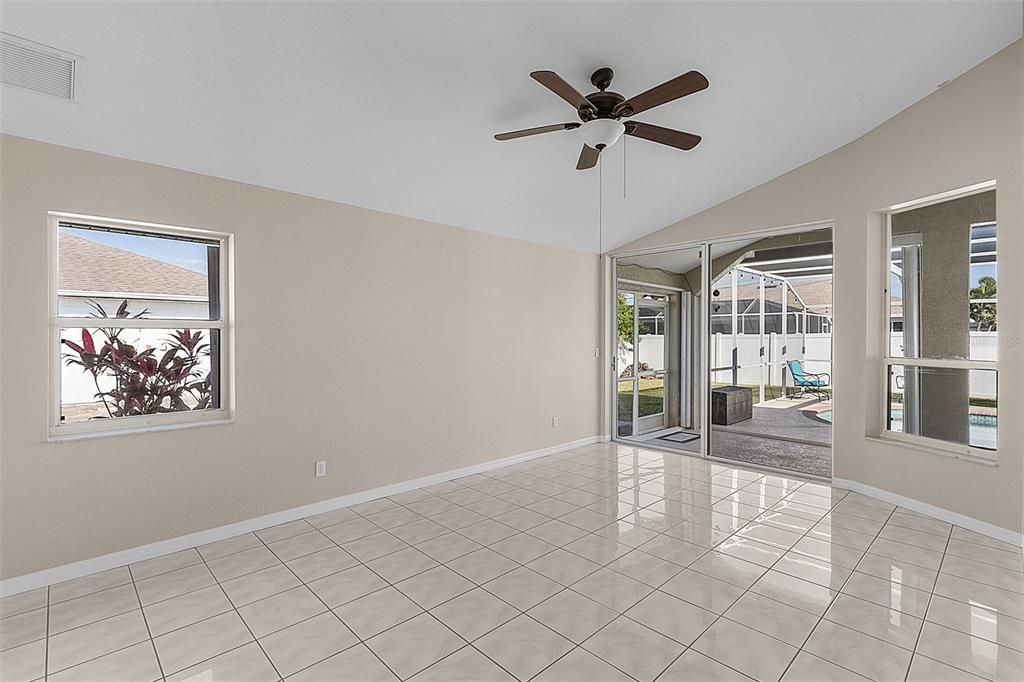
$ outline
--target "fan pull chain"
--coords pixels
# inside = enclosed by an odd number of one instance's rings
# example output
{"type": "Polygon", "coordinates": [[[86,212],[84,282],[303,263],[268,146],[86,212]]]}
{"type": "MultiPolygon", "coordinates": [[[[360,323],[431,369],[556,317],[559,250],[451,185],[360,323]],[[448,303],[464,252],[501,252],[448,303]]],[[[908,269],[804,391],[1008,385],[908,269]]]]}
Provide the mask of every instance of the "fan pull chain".
{"type": "Polygon", "coordinates": [[[626,149],[627,145],[625,136],[623,136],[622,141],[623,155],[622,153],[623,163],[623,171],[622,175],[623,179],[623,199],[626,199],[626,184],[627,186],[626,177],[626,149]]]}
{"type": "Polygon", "coordinates": [[[599,254],[599,258],[603,253],[603,164],[598,163],[599,169],[599,254]]]}

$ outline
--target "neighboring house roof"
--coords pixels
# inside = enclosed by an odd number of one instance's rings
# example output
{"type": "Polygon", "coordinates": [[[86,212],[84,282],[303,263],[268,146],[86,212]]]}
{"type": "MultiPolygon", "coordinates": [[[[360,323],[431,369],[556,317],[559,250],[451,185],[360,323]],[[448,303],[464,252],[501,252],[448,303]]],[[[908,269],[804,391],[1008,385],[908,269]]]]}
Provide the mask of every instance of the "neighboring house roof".
{"type": "Polygon", "coordinates": [[[817,280],[801,280],[791,281],[791,284],[796,293],[801,297],[809,309],[817,310],[824,308],[831,310],[833,299],[833,288],[832,278],[817,280]]]}
{"type": "Polygon", "coordinates": [[[206,275],[163,261],[97,242],[61,232],[59,236],[59,290],[63,291],[150,294],[168,296],[208,297],[208,281],[206,275]]]}
{"type": "MultiPolygon", "coordinates": [[[[821,279],[823,280],[791,281],[790,285],[793,291],[801,298],[808,309],[817,312],[831,312],[832,302],[832,279],[821,279]]],[[[759,294],[759,286],[755,284],[745,284],[737,287],[737,300],[742,301],[752,301],[757,299],[759,294]]],[[[777,285],[765,285],[765,301],[781,305],[782,298],[782,287],[777,285]]],[[[728,301],[732,295],[728,288],[722,288],[719,296],[728,301]]],[[[790,297],[789,306],[794,309],[800,309],[798,302],[794,297],[790,297]]]]}
{"type": "MultiPolygon", "coordinates": [[[[809,311],[831,315],[833,307],[833,294],[832,279],[828,278],[815,280],[790,280],[790,285],[795,292],[803,300],[809,311]]],[[[737,301],[752,301],[758,298],[759,290],[758,285],[741,285],[737,287],[737,301]]],[[[778,286],[765,286],[765,301],[781,305],[781,294],[782,288],[778,286]]],[[[902,299],[897,295],[893,293],[890,307],[892,317],[902,317],[902,299]]],[[[728,301],[730,296],[729,289],[720,289],[720,295],[724,301],[728,301]]],[[[791,298],[789,302],[790,307],[794,305],[795,300],[791,298]]],[[[738,306],[741,310],[746,306],[738,306]]]]}

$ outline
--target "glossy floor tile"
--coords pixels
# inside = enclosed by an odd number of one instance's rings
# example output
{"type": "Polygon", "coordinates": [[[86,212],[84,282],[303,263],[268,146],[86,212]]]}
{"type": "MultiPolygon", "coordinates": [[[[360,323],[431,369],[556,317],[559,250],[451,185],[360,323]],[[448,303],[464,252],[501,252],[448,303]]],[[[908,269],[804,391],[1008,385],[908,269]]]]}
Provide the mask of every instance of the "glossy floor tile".
{"type": "Polygon", "coordinates": [[[579,448],[341,509],[0,599],[0,680],[279,680],[553,680],[1024,680],[1024,564],[1019,547],[872,498],[813,482],[633,447],[607,444],[579,448]]]}

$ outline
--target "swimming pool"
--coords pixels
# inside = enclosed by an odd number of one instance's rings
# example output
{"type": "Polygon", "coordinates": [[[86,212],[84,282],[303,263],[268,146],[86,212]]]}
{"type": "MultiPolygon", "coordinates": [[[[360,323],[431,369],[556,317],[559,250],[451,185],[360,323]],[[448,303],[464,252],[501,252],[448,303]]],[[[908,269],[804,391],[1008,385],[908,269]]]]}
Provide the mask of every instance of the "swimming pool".
{"type": "MultiPolygon", "coordinates": [[[[996,449],[998,420],[997,416],[991,415],[969,414],[969,420],[970,446],[991,449],[996,449]]],[[[891,415],[890,431],[903,432],[903,411],[899,409],[893,409],[891,415]]],[[[832,422],[832,410],[824,410],[816,413],[817,418],[825,421],[832,422]]]]}

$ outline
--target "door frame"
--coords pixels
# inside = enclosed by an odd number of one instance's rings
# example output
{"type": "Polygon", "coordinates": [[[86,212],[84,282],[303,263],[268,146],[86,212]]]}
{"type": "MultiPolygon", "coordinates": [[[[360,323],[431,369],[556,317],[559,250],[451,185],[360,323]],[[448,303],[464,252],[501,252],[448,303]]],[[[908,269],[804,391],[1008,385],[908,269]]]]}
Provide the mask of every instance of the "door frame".
{"type": "MultiPolygon", "coordinates": [[[[618,436],[618,383],[623,380],[618,377],[618,365],[617,302],[619,293],[636,293],[633,289],[619,287],[620,280],[617,275],[617,260],[621,257],[699,248],[701,261],[701,280],[709,276],[710,269],[705,267],[705,260],[702,254],[707,253],[707,245],[704,241],[609,255],[610,269],[605,271],[611,279],[611,307],[609,349],[610,360],[608,390],[611,397],[611,406],[609,412],[611,441],[633,443],[618,436]]],[[[678,323],[680,327],[680,384],[679,417],[682,423],[692,424],[692,355],[693,333],[691,319],[693,304],[692,292],[673,286],[635,281],[624,278],[620,281],[626,285],[635,285],[664,290],[680,295],[680,310],[678,323]]],[[[708,457],[704,442],[705,420],[710,426],[710,413],[705,409],[701,414],[701,424],[692,427],[700,433],[700,457],[708,457]]],[[[701,374],[707,376],[709,368],[707,362],[707,334],[701,334],[698,339],[701,349],[701,374]]],[[[701,319],[707,319],[710,313],[706,296],[701,296],[701,319]]],[[[638,408],[637,389],[634,381],[633,426],[635,432],[638,408]]],[[[702,382],[700,400],[703,405],[708,401],[707,382],[702,382]]],[[[634,313],[634,340],[638,316],[634,313]]],[[[666,307],[666,330],[670,320],[666,307]]],[[[666,397],[668,383],[666,378],[666,397]]]]}
{"type": "MultiPolygon", "coordinates": [[[[696,430],[700,433],[698,454],[662,448],[652,443],[644,446],[682,455],[696,456],[718,462],[736,464],[735,460],[716,457],[710,454],[711,417],[709,408],[710,392],[710,297],[706,295],[712,285],[712,259],[705,258],[714,245],[746,239],[757,239],[827,229],[831,231],[833,254],[837,251],[837,232],[834,220],[825,220],[728,234],[712,238],[673,243],[668,245],[608,253],[610,267],[605,271],[611,280],[610,318],[608,345],[611,359],[605,391],[612,397],[611,407],[608,411],[611,441],[636,446],[636,442],[619,437],[617,431],[617,298],[619,291],[617,271],[617,263],[620,258],[632,257],[690,249],[700,249],[701,270],[700,277],[701,286],[700,311],[701,332],[698,336],[699,358],[700,403],[703,407],[696,430]]],[[[833,429],[842,391],[833,385],[832,389],[833,429]]],[[[837,287],[841,270],[838,265],[838,260],[833,258],[833,292],[837,287]]],[[[794,475],[788,470],[742,463],[746,467],[794,475]]],[[[836,320],[834,315],[831,329],[834,349],[837,331],[836,320]]],[[[831,376],[835,377],[837,360],[833,351],[831,376]]],[[[688,377],[679,379],[681,386],[692,379],[692,371],[688,377]]],[[[803,477],[814,479],[819,477],[804,474],[796,474],[803,477]]],[[[689,365],[688,361],[680,364],[681,370],[689,365]]],[[[680,323],[685,324],[684,316],[680,315],[680,323]]],[[[691,349],[693,329],[687,330],[691,337],[691,349]]],[[[832,463],[834,472],[834,449],[832,463]]],[[[681,400],[681,410],[685,401],[681,400]]]]}
{"type": "Polygon", "coordinates": [[[680,389],[679,412],[678,417],[681,428],[690,428],[693,420],[693,326],[692,322],[693,314],[693,294],[689,291],[682,291],[680,295],[680,312],[677,324],[680,337],[679,379],[680,389]]]}
{"type": "Polygon", "coordinates": [[[632,335],[632,369],[631,376],[627,378],[618,376],[618,336],[616,332],[616,344],[613,362],[615,381],[615,433],[618,433],[618,413],[619,383],[629,380],[632,388],[631,436],[636,436],[663,428],[667,420],[667,398],[670,387],[669,364],[668,326],[671,320],[669,300],[643,302],[640,298],[644,293],[630,288],[615,292],[616,308],[619,294],[632,297],[633,324],[632,335]],[[664,337],[662,353],[662,366],[653,370],[652,374],[656,377],[660,375],[663,379],[663,397],[662,410],[657,413],[640,416],[639,411],[639,383],[642,378],[637,367],[639,363],[640,335],[640,318],[639,311],[641,306],[662,309],[664,319],[664,337]],[[660,426],[648,426],[641,428],[642,421],[655,422],[660,418],[660,426]]]}

